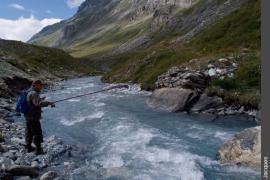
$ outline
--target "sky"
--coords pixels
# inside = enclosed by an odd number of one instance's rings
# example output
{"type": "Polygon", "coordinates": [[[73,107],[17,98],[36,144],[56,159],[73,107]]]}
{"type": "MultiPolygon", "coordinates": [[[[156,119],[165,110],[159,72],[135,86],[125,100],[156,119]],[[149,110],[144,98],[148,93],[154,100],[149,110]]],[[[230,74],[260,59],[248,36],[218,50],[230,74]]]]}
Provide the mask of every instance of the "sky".
{"type": "Polygon", "coordinates": [[[75,14],[80,4],[86,0],[0,0],[0,38],[4,39],[13,40],[17,40],[25,42],[47,25],[50,25],[71,17],[75,14]]]}

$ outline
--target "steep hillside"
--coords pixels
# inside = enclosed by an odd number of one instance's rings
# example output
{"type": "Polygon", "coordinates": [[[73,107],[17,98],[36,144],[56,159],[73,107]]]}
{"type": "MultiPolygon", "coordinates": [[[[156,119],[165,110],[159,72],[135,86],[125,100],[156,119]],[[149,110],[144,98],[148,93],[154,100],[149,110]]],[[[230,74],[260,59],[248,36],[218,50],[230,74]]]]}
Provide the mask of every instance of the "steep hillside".
{"type": "Polygon", "coordinates": [[[28,44],[17,41],[4,40],[0,39],[0,55],[1,63],[7,63],[21,70],[26,72],[26,73],[38,76],[45,76],[44,73],[53,75],[58,76],[72,74],[72,72],[90,72],[91,68],[80,63],[81,61],[80,59],[76,59],[64,51],[60,49],[44,47],[35,45],[28,44]]]}
{"type": "Polygon", "coordinates": [[[209,0],[205,1],[199,0],[158,0],[154,1],[144,0],[102,0],[98,1],[94,0],[86,0],[80,7],[77,13],[71,18],[51,26],[46,27],[42,31],[31,38],[30,43],[46,46],[62,48],[66,50],[76,57],[87,57],[91,58],[110,57],[119,54],[146,48],[168,35],[174,33],[176,42],[181,42],[190,38],[217,20],[229,14],[240,7],[247,0],[209,0]]]}
{"type": "Polygon", "coordinates": [[[171,21],[170,15],[172,16],[179,11],[193,5],[197,0],[166,0],[155,1],[139,0],[135,1],[127,0],[103,0],[99,1],[91,0],[86,0],[81,6],[75,16],[70,19],[66,20],[54,25],[47,27],[32,38],[29,42],[31,43],[53,47],[59,47],[67,50],[71,52],[71,54],[77,57],[81,57],[104,54],[104,53],[120,47],[120,50],[128,44],[132,44],[132,49],[145,43],[150,39],[149,33],[156,30],[162,24],[171,21]]]}
{"type": "MultiPolygon", "coordinates": [[[[104,80],[112,82],[118,81],[123,82],[130,81],[142,83],[146,89],[153,89],[155,81],[157,81],[158,76],[165,72],[171,67],[176,66],[180,66],[201,71],[205,71],[210,65],[219,63],[219,59],[225,58],[238,65],[232,77],[227,77],[224,79],[217,79],[213,78],[208,90],[209,95],[218,95],[224,98],[229,103],[239,103],[257,108],[260,101],[260,80],[261,76],[260,55],[260,1],[256,0],[249,0],[238,10],[225,17],[209,26],[204,30],[182,44],[176,41],[174,36],[168,36],[142,51],[122,54],[110,59],[103,60],[102,65],[106,64],[113,69],[104,76],[104,80]]],[[[100,64],[100,60],[95,63],[100,64]]]]}
{"type": "MultiPolygon", "coordinates": [[[[256,0],[250,0],[238,10],[207,27],[207,28],[184,43],[180,43],[175,40],[174,34],[167,35],[149,47],[141,51],[126,53],[122,55],[116,56],[111,59],[102,60],[102,65],[108,63],[108,65],[113,67],[111,72],[106,76],[112,80],[119,70],[126,73],[119,73],[119,78],[115,78],[119,80],[120,76],[123,81],[135,78],[132,80],[137,81],[154,82],[159,75],[166,71],[169,67],[177,65],[182,65],[190,60],[205,58],[208,59],[212,59],[216,57],[229,56],[238,56],[245,51],[246,53],[257,54],[260,50],[260,2],[256,0]]],[[[197,64],[203,63],[205,61],[197,60],[197,64]]],[[[100,64],[99,59],[95,63],[100,64]]]]}

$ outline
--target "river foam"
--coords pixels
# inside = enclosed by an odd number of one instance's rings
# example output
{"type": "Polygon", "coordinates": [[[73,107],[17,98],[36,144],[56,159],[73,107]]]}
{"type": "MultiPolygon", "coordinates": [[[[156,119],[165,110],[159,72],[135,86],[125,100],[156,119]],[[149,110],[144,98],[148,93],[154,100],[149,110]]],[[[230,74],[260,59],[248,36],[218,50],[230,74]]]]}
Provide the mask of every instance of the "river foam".
{"type": "MultiPolygon", "coordinates": [[[[247,168],[240,168],[236,166],[223,166],[216,159],[216,154],[220,146],[229,138],[235,134],[250,126],[238,121],[236,126],[233,122],[226,121],[212,122],[202,116],[193,116],[176,113],[166,113],[154,111],[146,106],[145,101],[147,97],[150,93],[142,91],[138,85],[131,86],[127,89],[117,89],[88,96],[66,103],[60,103],[53,109],[44,109],[43,119],[42,123],[45,134],[55,134],[64,137],[66,141],[78,142],[94,147],[88,152],[87,150],[82,152],[82,159],[76,159],[76,170],[72,171],[67,179],[105,179],[142,180],[180,180],[223,179],[238,179],[242,180],[249,179],[258,179],[260,174],[259,171],[253,171],[247,168]]],[[[110,85],[100,82],[100,78],[83,78],[66,81],[63,85],[64,89],[46,93],[49,98],[55,100],[86,93],[97,91],[114,85],[110,85]]]]}
{"type": "MultiPolygon", "coordinates": [[[[103,144],[102,148],[98,149],[95,160],[95,164],[100,164],[101,167],[106,169],[119,168],[123,167],[135,169],[141,171],[137,175],[134,170],[128,171],[129,177],[128,179],[147,179],[151,180],[158,179],[175,179],[176,177],[185,180],[193,179],[199,180],[204,178],[204,175],[200,168],[196,163],[197,156],[195,156],[188,152],[182,147],[181,151],[172,149],[167,149],[154,145],[150,145],[150,142],[155,138],[162,138],[169,142],[170,137],[161,134],[154,129],[147,127],[140,127],[130,122],[130,117],[123,117],[119,119],[126,120],[124,123],[118,121],[113,128],[104,132],[100,132],[100,138],[103,144]],[[102,153],[102,157],[98,155],[102,153]]],[[[174,144],[176,148],[182,145],[174,144]]],[[[123,176],[122,174],[118,174],[119,178],[123,176]]]]}
{"type": "Polygon", "coordinates": [[[96,112],[92,114],[85,116],[77,116],[76,118],[68,119],[64,117],[61,119],[61,123],[64,125],[68,126],[72,126],[78,123],[80,123],[88,120],[99,119],[103,117],[104,116],[104,112],[100,111],[99,111],[97,112],[96,112]]]}

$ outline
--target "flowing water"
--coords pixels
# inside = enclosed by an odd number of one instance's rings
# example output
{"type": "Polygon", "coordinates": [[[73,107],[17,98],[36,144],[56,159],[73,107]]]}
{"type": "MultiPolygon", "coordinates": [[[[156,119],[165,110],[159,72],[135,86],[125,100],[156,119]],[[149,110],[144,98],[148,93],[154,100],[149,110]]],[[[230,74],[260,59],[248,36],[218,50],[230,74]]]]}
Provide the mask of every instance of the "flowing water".
{"type": "MultiPolygon", "coordinates": [[[[227,140],[235,134],[246,128],[254,126],[255,124],[242,120],[246,117],[231,117],[221,118],[213,122],[213,118],[209,116],[195,115],[190,115],[178,113],[170,113],[160,112],[149,108],[146,104],[146,100],[150,93],[141,91],[138,86],[133,85],[127,90],[114,90],[64,102],[57,104],[55,109],[44,109],[42,124],[45,136],[55,135],[65,140],[65,143],[90,145],[89,152],[85,152],[83,158],[77,160],[80,162],[76,171],[70,172],[70,179],[109,179],[146,180],[150,179],[157,180],[172,180],[179,179],[184,180],[217,179],[236,179],[234,180],[260,179],[260,172],[248,168],[233,166],[226,166],[220,165],[216,158],[216,154],[220,146],[227,140]]],[[[98,90],[111,85],[102,83],[99,77],[91,77],[69,80],[63,83],[62,88],[54,91],[50,91],[45,94],[49,100],[55,100],[98,90]]]]}

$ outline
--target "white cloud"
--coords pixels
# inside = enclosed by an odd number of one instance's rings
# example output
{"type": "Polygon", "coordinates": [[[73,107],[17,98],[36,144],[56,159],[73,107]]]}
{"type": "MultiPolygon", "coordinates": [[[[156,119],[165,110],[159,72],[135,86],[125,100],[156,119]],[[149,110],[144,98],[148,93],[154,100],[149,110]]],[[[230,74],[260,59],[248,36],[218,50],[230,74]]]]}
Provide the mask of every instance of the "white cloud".
{"type": "Polygon", "coordinates": [[[68,0],[66,1],[68,6],[68,7],[73,8],[75,8],[81,5],[85,0],[68,0]]]}
{"type": "Polygon", "coordinates": [[[0,38],[4,39],[15,40],[19,40],[25,42],[30,39],[33,35],[40,31],[40,30],[46,26],[51,25],[60,21],[62,19],[52,18],[40,20],[37,19],[33,16],[32,16],[28,18],[21,17],[16,20],[14,20],[4,19],[0,18],[0,38]]]}
{"type": "Polygon", "coordinates": [[[13,4],[9,4],[9,7],[14,8],[18,10],[25,10],[25,8],[21,5],[15,3],[13,4]]]}

